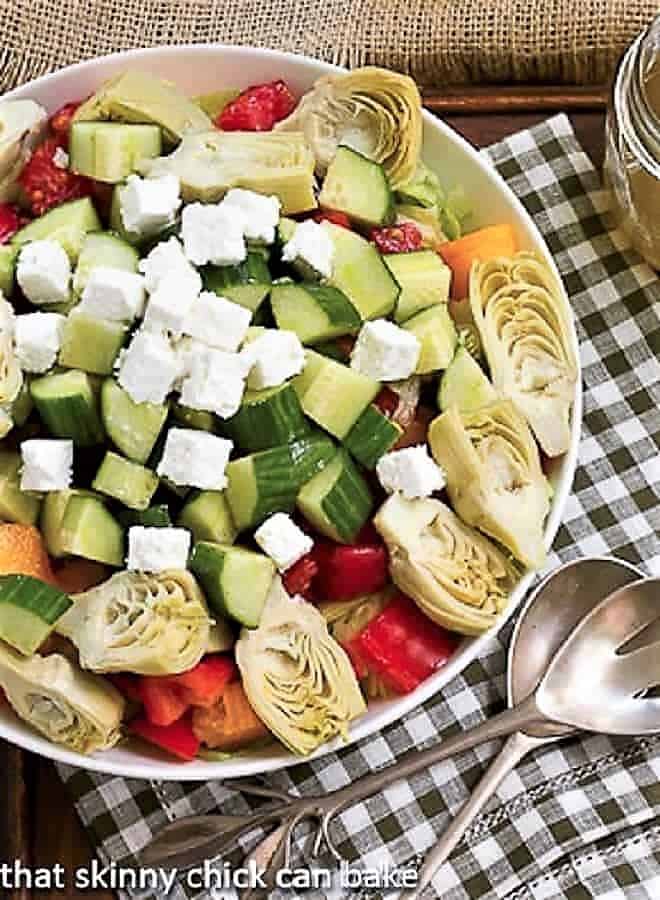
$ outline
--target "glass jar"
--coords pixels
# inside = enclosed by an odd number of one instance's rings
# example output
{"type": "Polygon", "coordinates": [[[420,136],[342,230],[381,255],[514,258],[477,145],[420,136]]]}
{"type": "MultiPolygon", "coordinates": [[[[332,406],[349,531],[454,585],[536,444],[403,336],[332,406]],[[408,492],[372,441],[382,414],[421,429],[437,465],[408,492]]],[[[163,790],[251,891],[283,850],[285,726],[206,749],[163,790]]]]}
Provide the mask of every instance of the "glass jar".
{"type": "Polygon", "coordinates": [[[660,15],[630,47],[621,61],[613,87],[606,123],[606,150],[604,170],[605,181],[610,190],[615,223],[627,233],[638,252],[656,269],[660,269],[660,15]]]}

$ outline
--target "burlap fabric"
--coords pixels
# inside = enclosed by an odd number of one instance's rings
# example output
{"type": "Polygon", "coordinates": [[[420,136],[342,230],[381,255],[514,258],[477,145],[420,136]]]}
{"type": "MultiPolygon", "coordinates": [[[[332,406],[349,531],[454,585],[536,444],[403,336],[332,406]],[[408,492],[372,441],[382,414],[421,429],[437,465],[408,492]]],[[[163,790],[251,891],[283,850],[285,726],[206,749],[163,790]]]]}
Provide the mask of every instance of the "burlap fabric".
{"type": "Polygon", "coordinates": [[[0,0],[0,92],[69,63],[122,49],[188,42],[220,42],[271,47],[306,54],[351,67],[372,63],[407,71],[423,86],[439,86],[449,83],[517,80],[592,83],[607,81],[622,50],[660,9],[660,0],[86,0],[0,0]]]}

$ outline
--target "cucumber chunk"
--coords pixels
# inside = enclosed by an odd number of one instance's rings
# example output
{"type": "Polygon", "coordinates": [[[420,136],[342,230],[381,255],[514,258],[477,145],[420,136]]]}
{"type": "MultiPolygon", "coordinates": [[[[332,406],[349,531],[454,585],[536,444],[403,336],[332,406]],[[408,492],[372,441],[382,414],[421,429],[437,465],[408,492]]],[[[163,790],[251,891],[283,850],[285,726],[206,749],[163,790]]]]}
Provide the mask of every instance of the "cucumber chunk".
{"type": "Polygon", "coordinates": [[[230,508],[224,492],[220,491],[203,490],[197,493],[187,501],[180,512],[177,524],[191,531],[195,541],[209,541],[225,544],[232,544],[236,538],[237,531],[233,521],[230,508]]]}
{"type": "Polygon", "coordinates": [[[266,298],[271,288],[271,277],[267,263],[262,252],[252,250],[248,253],[245,261],[235,266],[208,266],[203,269],[202,274],[205,289],[225,298],[231,300],[255,313],[266,298]]]}
{"type": "Polygon", "coordinates": [[[0,450],[0,521],[32,525],[36,523],[39,513],[41,502],[36,495],[20,491],[20,472],[22,465],[20,454],[9,450],[0,450]]]}
{"type": "Polygon", "coordinates": [[[459,346],[451,362],[442,377],[438,392],[438,405],[443,412],[453,406],[457,407],[460,412],[469,412],[494,403],[497,399],[497,393],[478,363],[464,346],[459,346]]]}
{"type": "Polygon", "coordinates": [[[355,332],[359,329],[361,322],[360,316],[350,300],[337,288],[312,282],[297,284],[291,281],[283,281],[273,285],[271,292],[271,306],[278,328],[295,332],[303,344],[308,344],[355,332]]]}
{"type": "Polygon", "coordinates": [[[233,440],[240,449],[249,452],[264,450],[276,446],[286,444],[310,431],[297,394],[291,383],[285,383],[279,386],[258,391],[247,391],[244,395],[240,409],[234,416],[222,423],[222,430],[225,435],[233,440]]]}
{"type": "Polygon", "coordinates": [[[119,512],[118,519],[121,525],[125,528],[129,528],[135,525],[149,527],[172,527],[172,522],[170,516],[168,507],[164,504],[158,504],[143,510],[126,509],[119,512]]]}
{"type": "Polygon", "coordinates": [[[162,149],[161,129],[157,125],[139,124],[127,124],[112,122],[94,122],[73,122],[70,129],[69,141],[70,167],[72,171],[99,181],[114,184],[122,181],[136,169],[136,164],[142,159],[160,156],[162,149]]]}
{"type": "Polygon", "coordinates": [[[100,375],[109,375],[113,370],[114,363],[123,344],[127,329],[122,323],[98,319],[76,310],[69,315],[64,326],[59,361],[62,366],[100,375]]]}
{"type": "Polygon", "coordinates": [[[61,527],[61,545],[64,553],[80,556],[116,567],[122,567],[124,563],[124,530],[108,511],[100,500],[94,497],[74,494],[70,497],[65,509],[61,527]]]}
{"type": "Polygon", "coordinates": [[[319,205],[323,208],[343,212],[360,225],[367,227],[379,226],[391,223],[394,217],[394,202],[387,176],[382,166],[356,151],[346,146],[340,146],[328,168],[319,197],[319,205]]]}
{"type": "Polygon", "coordinates": [[[82,295],[92,270],[98,267],[108,267],[130,272],[137,272],[139,256],[135,248],[117,236],[105,233],[89,233],[84,239],[73,282],[74,293],[78,296],[82,295]]]}
{"type": "Polygon", "coordinates": [[[340,543],[351,543],[369,518],[373,507],[373,501],[368,487],[346,450],[339,450],[333,460],[319,473],[302,487],[297,498],[297,506],[308,521],[323,534],[340,543]]]}
{"type": "Polygon", "coordinates": [[[36,578],[25,575],[0,575],[0,638],[20,652],[28,656],[36,652],[40,646],[53,630],[57,621],[72,605],[71,599],[59,589],[36,578]]]}
{"type": "Polygon", "coordinates": [[[421,344],[421,350],[416,370],[416,374],[427,374],[441,370],[446,369],[453,357],[457,342],[457,335],[455,326],[449,313],[447,304],[441,304],[427,309],[417,314],[407,321],[402,327],[416,336],[421,344]]]}
{"type": "Polygon", "coordinates": [[[73,263],[77,261],[87,232],[100,231],[102,226],[91,199],[86,197],[81,199],[62,204],[29,223],[12,237],[11,244],[16,247],[20,247],[27,243],[38,240],[49,239],[59,242],[73,263]]]}
{"type": "Polygon", "coordinates": [[[275,573],[275,564],[265,555],[239,547],[229,546],[218,543],[200,542],[195,545],[190,564],[190,568],[197,577],[205,591],[211,611],[231,617],[247,627],[253,628],[258,626],[266,599],[275,573]]]}
{"type": "Polygon", "coordinates": [[[363,320],[379,318],[389,315],[395,307],[400,292],[400,288],[375,246],[356,233],[324,220],[322,224],[331,236],[334,246],[333,270],[330,282],[347,296],[363,320]]]}
{"type": "Polygon", "coordinates": [[[128,458],[139,463],[145,463],[150,456],[167,418],[168,406],[149,403],[135,403],[125,390],[112,378],[108,378],[103,381],[100,393],[101,415],[108,436],[119,450],[128,458]]]}
{"type": "Polygon", "coordinates": [[[175,421],[194,429],[214,433],[218,430],[215,416],[211,412],[200,410],[195,410],[182,404],[174,402],[171,407],[171,413],[172,417],[175,421]]]}
{"type": "Polygon", "coordinates": [[[24,373],[24,379],[18,394],[12,403],[11,408],[11,416],[15,426],[19,427],[25,424],[33,409],[34,405],[30,391],[30,381],[24,373]]]}
{"type": "Polygon", "coordinates": [[[302,373],[292,381],[297,392],[304,412],[319,425],[340,440],[346,436],[364,410],[377,394],[380,388],[378,382],[334,360],[313,351],[308,350],[306,354],[306,363],[302,373]]]}
{"type": "Polygon", "coordinates": [[[87,497],[95,497],[91,491],[76,489],[67,489],[59,491],[47,492],[42,503],[39,523],[39,527],[42,534],[49,554],[56,558],[67,555],[62,543],[62,523],[68,503],[72,496],[87,497]]]}
{"type": "Polygon", "coordinates": [[[448,302],[451,277],[451,271],[438,254],[429,249],[407,253],[387,254],[383,256],[386,265],[399,284],[401,289],[394,315],[395,321],[400,324],[426,308],[448,302]]]}
{"type": "Polygon", "coordinates": [[[370,404],[361,415],[344,440],[344,445],[356,460],[368,469],[375,469],[378,460],[396,444],[403,432],[401,426],[386,417],[375,405],[370,404]]]}
{"type": "Polygon", "coordinates": [[[14,284],[16,259],[18,253],[17,248],[10,245],[0,245],[0,293],[9,298],[13,292],[14,284]]]}
{"type": "Polygon", "coordinates": [[[123,458],[109,450],[105,456],[97,472],[92,485],[93,489],[116,499],[124,505],[135,510],[146,510],[159,484],[159,478],[154,472],[136,463],[123,458]]]}
{"type": "Polygon", "coordinates": [[[39,414],[50,433],[59,438],[71,438],[77,446],[91,446],[103,442],[105,435],[98,411],[98,403],[89,376],[84,372],[76,370],[49,375],[33,380],[30,386],[31,396],[39,414]]]}

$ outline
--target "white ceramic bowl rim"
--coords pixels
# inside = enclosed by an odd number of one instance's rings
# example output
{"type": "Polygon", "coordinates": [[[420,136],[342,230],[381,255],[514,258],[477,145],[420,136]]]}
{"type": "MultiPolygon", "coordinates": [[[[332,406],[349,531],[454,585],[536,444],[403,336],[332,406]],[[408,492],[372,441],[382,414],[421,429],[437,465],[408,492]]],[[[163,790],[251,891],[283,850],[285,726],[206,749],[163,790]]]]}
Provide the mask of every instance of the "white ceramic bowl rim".
{"type": "MultiPolygon", "coordinates": [[[[21,747],[61,763],[97,772],[143,779],[187,781],[233,778],[258,774],[295,765],[345,747],[371,735],[403,717],[434,695],[464,670],[518,607],[537,573],[529,573],[523,576],[513,591],[506,611],[493,629],[476,639],[465,641],[446,666],[408,695],[371,706],[368,712],[351,726],[348,744],[338,739],[325,745],[304,760],[285,751],[270,750],[250,756],[235,756],[219,763],[197,760],[191,763],[170,762],[147,748],[135,750],[121,746],[90,756],[84,756],[54,744],[34,732],[6,711],[0,711],[0,737],[21,747]]],[[[345,70],[308,57],[266,49],[208,44],[192,44],[121,52],[76,64],[41,77],[5,95],[3,99],[33,97],[44,102],[51,86],[65,80],[72,96],[60,98],[63,103],[76,97],[75,86],[79,77],[83,80],[98,68],[132,64],[162,68],[184,61],[186,56],[215,56],[244,62],[249,56],[250,67],[238,70],[237,85],[254,83],[260,75],[245,77],[245,72],[276,65],[281,78],[299,77],[308,83],[320,75],[345,70]]],[[[481,156],[469,143],[440,120],[424,111],[425,132],[442,137],[460,151],[468,164],[484,174],[511,208],[518,227],[524,230],[529,240],[543,256],[561,281],[556,265],[529,214],[485,157],[481,156]]],[[[555,492],[545,531],[546,547],[551,548],[570,492],[577,461],[582,415],[582,388],[578,378],[573,407],[570,449],[563,458],[554,484],[555,492]]],[[[575,358],[579,360],[578,342],[571,313],[571,336],[575,358]]],[[[570,313],[570,304],[564,290],[563,298],[570,313]]],[[[58,106],[58,98],[54,97],[51,108],[58,106]]]]}

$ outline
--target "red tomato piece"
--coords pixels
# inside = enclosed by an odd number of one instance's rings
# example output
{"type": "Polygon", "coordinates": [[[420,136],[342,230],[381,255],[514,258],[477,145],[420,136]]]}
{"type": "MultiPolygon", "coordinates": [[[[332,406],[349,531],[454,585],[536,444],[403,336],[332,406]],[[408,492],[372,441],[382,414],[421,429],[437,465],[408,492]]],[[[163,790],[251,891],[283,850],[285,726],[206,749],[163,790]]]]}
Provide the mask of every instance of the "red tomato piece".
{"type": "Polygon", "coordinates": [[[22,224],[20,215],[17,207],[12,204],[4,203],[0,205],[0,244],[7,243],[12,236],[21,228],[22,224]]]}
{"type": "Polygon", "coordinates": [[[175,690],[178,694],[189,706],[213,707],[221,698],[227,684],[237,678],[238,670],[232,657],[226,654],[212,654],[205,657],[192,670],[173,676],[164,676],[162,680],[175,690]]]}
{"type": "Polygon", "coordinates": [[[189,717],[183,717],[168,726],[159,726],[151,722],[143,716],[139,716],[131,721],[129,727],[132,732],[146,741],[185,761],[192,761],[198,753],[200,744],[193,731],[189,717]]]}
{"type": "Polygon", "coordinates": [[[160,726],[167,726],[178,720],[189,709],[189,704],[181,695],[175,686],[170,685],[168,677],[158,677],[146,676],[140,679],[139,691],[144,707],[145,715],[150,723],[160,726]]]}
{"type": "Polygon", "coordinates": [[[296,101],[285,82],[281,80],[249,87],[225,107],[215,121],[216,126],[225,131],[270,131],[275,123],[289,115],[296,105],[296,101]]]}
{"type": "Polygon", "coordinates": [[[311,216],[316,222],[328,221],[334,224],[347,229],[351,230],[351,221],[347,214],[339,211],[325,210],[319,210],[311,216]]]}
{"type": "Polygon", "coordinates": [[[312,553],[304,556],[284,573],[282,579],[284,587],[288,594],[292,596],[297,595],[303,596],[308,600],[312,598],[312,585],[318,571],[318,564],[312,553]]]}
{"type": "Polygon", "coordinates": [[[57,149],[63,147],[60,138],[53,137],[48,139],[35,149],[22,171],[19,180],[33,214],[39,216],[48,210],[67,201],[90,195],[93,187],[93,182],[89,179],[59,167],[54,161],[54,156],[57,149]]]}
{"type": "Polygon", "coordinates": [[[411,252],[421,248],[423,239],[420,231],[413,222],[405,222],[399,225],[372,229],[369,236],[381,253],[398,253],[411,252]]]}
{"type": "Polygon", "coordinates": [[[56,111],[51,117],[49,121],[49,126],[51,131],[61,142],[64,146],[68,146],[69,134],[71,123],[75,114],[81,103],[80,101],[66,104],[56,111]]]}

